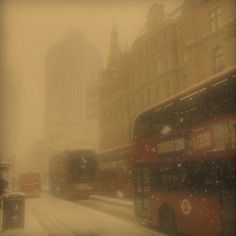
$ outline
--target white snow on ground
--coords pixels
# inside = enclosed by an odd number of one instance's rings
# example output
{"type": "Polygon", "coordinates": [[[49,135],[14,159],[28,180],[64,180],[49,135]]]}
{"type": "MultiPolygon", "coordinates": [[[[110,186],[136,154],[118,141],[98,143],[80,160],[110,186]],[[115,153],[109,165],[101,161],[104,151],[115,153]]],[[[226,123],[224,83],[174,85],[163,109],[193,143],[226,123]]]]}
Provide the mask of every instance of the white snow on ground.
{"type": "Polygon", "coordinates": [[[119,236],[123,235],[138,236],[157,236],[162,234],[152,231],[137,224],[103,213],[93,209],[82,206],[78,204],[60,199],[50,196],[45,196],[40,199],[32,199],[30,204],[35,215],[38,219],[42,226],[49,232],[57,235],[70,236],[111,236],[119,236]]]}
{"type": "Polygon", "coordinates": [[[114,204],[116,204],[128,207],[133,208],[133,202],[129,200],[120,199],[110,198],[112,197],[107,197],[96,195],[92,195],[91,194],[90,199],[92,199],[108,202],[114,204]]]}
{"type": "Polygon", "coordinates": [[[3,236],[44,236],[48,235],[59,236],[120,236],[124,235],[131,236],[160,236],[163,234],[147,229],[136,223],[130,222],[114,216],[109,215],[87,207],[83,206],[82,205],[43,194],[41,198],[29,199],[26,200],[26,222],[25,231],[11,231],[0,234],[3,236]]]}

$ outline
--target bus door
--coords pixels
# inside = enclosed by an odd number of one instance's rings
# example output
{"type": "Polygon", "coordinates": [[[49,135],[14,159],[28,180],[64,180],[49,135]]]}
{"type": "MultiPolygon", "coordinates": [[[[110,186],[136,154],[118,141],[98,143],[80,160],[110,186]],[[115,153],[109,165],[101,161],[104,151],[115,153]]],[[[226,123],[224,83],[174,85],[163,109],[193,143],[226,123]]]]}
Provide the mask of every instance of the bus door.
{"type": "Polygon", "coordinates": [[[135,197],[134,201],[135,207],[135,212],[138,217],[141,217],[143,212],[143,201],[142,203],[143,197],[143,169],[141,168],[136,168],[134,174],[135,172],[134,179],[135,197]]]}
{"type": "Polygon", "coordinates": [[[151,189],[151,172],[149,168],[143,167],[145,168],[137,168],[135,171],[135,212],[138,217],[142,217],[145,221],[142,223],[146,223],[151,220],[151,194],[152,196],[151,189]]]}
{"type": "Polygon", "coordinates": [[[221,182],[221,189],[222,189],[220,193],[221,211],[221,218],[223,229],[223,234],[228,236],[229,235],[236,235],[236,200],[235,202],[236,196],[236,175],[235,177],[236,169],[236,165],[235,160],[230,160],[230,161],[217,164],[217,167],[220,167],[221,171],[222,172],[217,174],[222,178],[217,182],[221,182]]]}
{"type": "Polygon", "coordinates": [[[224,235],[235,235],[236,231],[236,224],[235,226],[236,220],[236,202],[235,204],[236,195],[235,191],[223,191],[221,194],[221,218],[223,229],[222,228],[224,235]]]}

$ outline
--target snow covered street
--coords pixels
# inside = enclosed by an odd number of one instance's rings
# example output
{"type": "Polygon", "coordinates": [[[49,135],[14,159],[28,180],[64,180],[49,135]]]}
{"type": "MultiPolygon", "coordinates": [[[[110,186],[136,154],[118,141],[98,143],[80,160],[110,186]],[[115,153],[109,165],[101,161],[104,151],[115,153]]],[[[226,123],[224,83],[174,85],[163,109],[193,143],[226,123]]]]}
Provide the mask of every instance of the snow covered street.
{"type": "Polygon", "coordinates": [[[96,195],[92,195],[89,199],[81,200],[77,200],[76,203],[77,203],[84,206],[106,213],[113,216],[117,216],[118,217],[129,221],[136,222],[136,219],[134,215],[133,203],[134,202],[125,200],[107,197],[98,196],[96,195]]]}
{"type": "MultiPolygon", "coordinates": [[[[26,215],[25,234],[21,235],[38,236],[119,236],[123,235],[138,236],[160,236],[161,234],[146,228],[136,223],[132,210],[121,206],[114,206],[106,204],[107,203],[97,201],[93,199],[83,200],[78,200],[75,202],[68,201],[45,194],[40,197],[42,198],[26,199],[26,215]]],[[[20,236],[20,231],[11,231],[2,233],[3,236],[20,236]]]]}

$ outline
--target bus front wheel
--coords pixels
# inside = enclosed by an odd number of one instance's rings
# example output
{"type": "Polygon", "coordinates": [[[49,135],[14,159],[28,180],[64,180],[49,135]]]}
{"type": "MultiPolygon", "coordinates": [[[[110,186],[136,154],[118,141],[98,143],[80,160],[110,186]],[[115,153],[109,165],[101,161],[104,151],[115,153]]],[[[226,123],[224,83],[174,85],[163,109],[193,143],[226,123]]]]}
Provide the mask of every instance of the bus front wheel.
{"type": "Polygon", "coordinates": [[[177,234],[177,228],[175,214],[172,208],[168,205],[164,205],[164,206],[160,208],[159,213],[159,224],[161,231],[162,231],[168,235],[171,236],[176,236],[177,234]]]}

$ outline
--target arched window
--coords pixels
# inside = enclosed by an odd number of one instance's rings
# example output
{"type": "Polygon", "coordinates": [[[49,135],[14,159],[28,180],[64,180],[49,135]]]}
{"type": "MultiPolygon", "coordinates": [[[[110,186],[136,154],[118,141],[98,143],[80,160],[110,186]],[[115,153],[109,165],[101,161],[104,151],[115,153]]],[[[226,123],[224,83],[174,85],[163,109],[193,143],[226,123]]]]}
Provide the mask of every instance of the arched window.
{"type": "Polygon", "coordinates": [[[222,48],[219,47],[217,48],[213,51],[213,73],[217,73],[223,70],[224,69],[223,56],[223,52],[222,48]]]}
{"type": "Polygon", "coordinates": [[[221,9],[218,7],[216,6],[212,8],[210,12],[210,28],[211,32],[213,32],[220,28],[222,26],[222,22],[221,9]]]}

